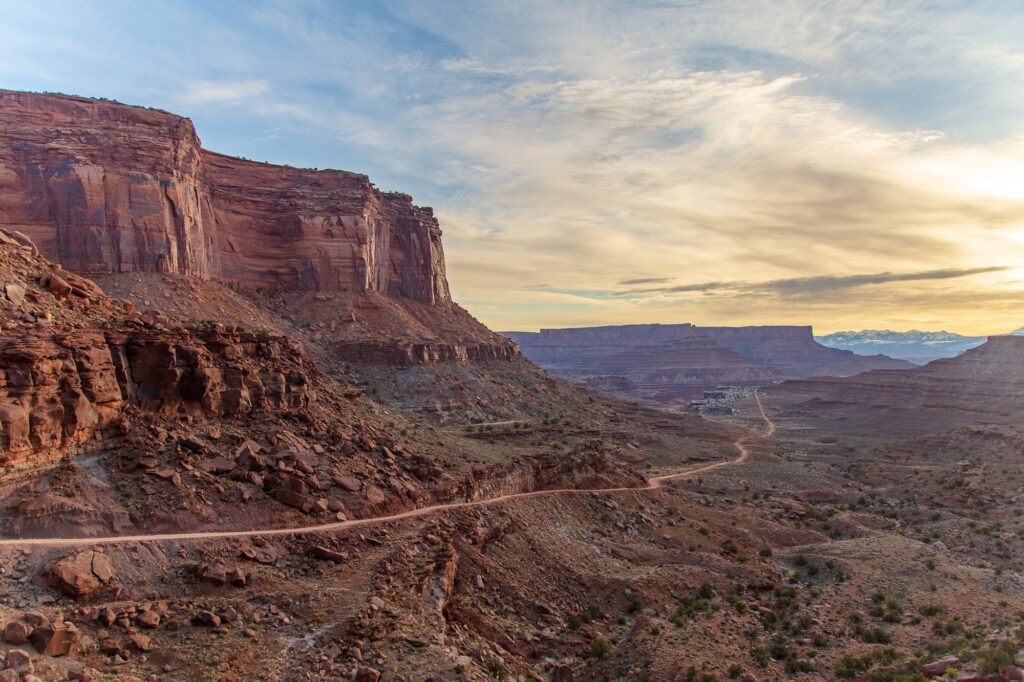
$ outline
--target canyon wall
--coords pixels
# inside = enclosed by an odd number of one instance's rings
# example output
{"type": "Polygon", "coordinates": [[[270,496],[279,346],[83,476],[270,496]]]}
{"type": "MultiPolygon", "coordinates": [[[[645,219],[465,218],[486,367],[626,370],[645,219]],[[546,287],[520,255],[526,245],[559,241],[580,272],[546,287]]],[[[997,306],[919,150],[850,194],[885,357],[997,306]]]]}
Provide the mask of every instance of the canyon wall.
{"type": "Polygon", "coordinates": [[[190,120],[165,112],[79,97],[0,90],[0,226],[27,233],[46,256],[70,269],[87,273],[162,272],[222,281],[250,287],[304,291],[373,292],[430,303],[449,303],[440,228],[430,209],[416,207],[407,195],[379,192],[365,175],[334,170],[318,171],[259,163],[204,151],[190,120]]]}
{"type": "Polygon", "coordinates": [[[782,375],[794,378],[819,375],[846,376],[875,369],[907,369],[915,366],[911,363],[881,355],[862,356],[849,351],[826,347],[814,340],[812,326],[746,326],[742,327],[697,327],[699,332],[751,362],[776,368],[782,375]]]}
{"type": "Polygon", "coordinates": [[[503,334],[517,342],[525,356],[553,373],[575,379],[599,391],[661,405],[682,403],[702,397],[707,390],[727,386],[758,386],[783,379],[821,375],[849,375],[873,369],[894,369],[914,367],[909,363],[882,356],[859,356],[849,352],[825,347],[815,341],[810,326],[720,327],[702,327],[685,324],[647,324],[561,329],[544,329],[539,332],[507,332],[503,334]]]}

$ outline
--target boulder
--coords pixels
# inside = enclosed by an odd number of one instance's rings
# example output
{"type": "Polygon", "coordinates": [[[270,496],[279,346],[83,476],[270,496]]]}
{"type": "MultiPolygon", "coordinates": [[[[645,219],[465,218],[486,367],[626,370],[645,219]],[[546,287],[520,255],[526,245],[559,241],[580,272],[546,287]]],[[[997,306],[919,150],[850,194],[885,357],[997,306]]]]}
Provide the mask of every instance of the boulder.
{"type": "Polygon", "coordinates": [[[217,457],[209,459],[202,460],[195,466],[203,471],[212,474],[220,474],[229,472],[236,467],[230,460],[222,457],[217,457]]]}
{"type": "Polygon", "coordinates": [[[76,597],[88,597],[113,580],[115,576],[113,567],[108,557],[100,552],[88,551],[60,561],[51,568],[51,575],[58,587],[71,596],[76,597]]]}
{"type": "Polygon", "coordinates": [[[227,580],[227,568],[222,564],[216,564],[202,564],[197,567],[196,573],[200,581],[219,586],[224,585],[227,580]]]}
{"type": "Polygon", "coordinates": [[[19,621],[11,621],[4,626],[3,633],[3,639],[6,643],[17,646],[25,644],[28,640],[31,630],[26,624],[19,621]]]}
{"type": "Polygon", "coordinates": [[[928,677],[940,676],[950,669],[960,669],[962,664],[959,658],[955,656],[948,656],[936,660],[922,666],[921,673],[928,677]]]}
{"type": "Polygon", "coordinates": [[[106,554],[98,552],[93,552],[91,564],[92,573],[99,579],[102,584],[106,584],[115,578],[115,573],[112,562],[106,554]]]}
{"type": "Polygon", "coordinates": [[[310,550],[314,557],[321,560],[328,561],[339,564],[344,562],[348,558],[346,554],[323,546],[315,546],[310,550]]]}
{"type": "Polygon", "coordinates": [[[130,638],[133,645],[138,651],[147,652],[151,650],[151,637],[137,633],[130,636],[130,638]]]}
{"type": "Polygon", "coordinates": [[[81,639],[80,631],[71,623],[63,623],[61,624],[47,625],[36,628],[32,633],[30,639],[32,644],[40,654],[48,656],[65,656],[72,652],[81,639]]]}
{"type": "Polygon", "coordinates": [[[380,671],[367,667],[359,668],[355,677],[356,682],[379,682],[381,675],[380,671]]]}
{"type": "Polygon", "coordinates": [[[226,576],[227,581],[236,587],[244,587],[248,582],[248,578],[244,571],[237,567],[235,567],[227,571],[226,576]]]}
{"type": "Polygon", "coordinates": [[[211,627],[217,627],[221,625],[221,619],[215,612],[204,610],[198,612],[192,617],[191,621],[193,625],[211,627]]]}
{"type": "Polygon", "coordinates": [[[72,289],[71,285],[65,280],[57,274],[51,274],[48,279],[48,288],[50,292],[59,298],[65,298],[71,295],[72,289]]]}
{"type": "Polygon", "coordinates": [[[308,485],[301,479],[295,476],[288,474],[284,474],[280,476],[277,487],[273,491],[274,498],[286,505],[299,509],[304,512],[308,513],[312,507],[312,503],[308,495],[308,485]]]}
{"type": "Polygon", "coordinates": [[[19,306],[23,304],[25,300],[25,287],[16,283],[6,283],[4,286],[4,291],[7,298],[10,302],[16,306],[19,306]]]}
{"type": "Polygon", "coordinates": [[[358,492],[361,488],[359,480],[351,476],[337,476],[333,478],[334,484],[350,492],[358,492]]]}
{"type": "Polygon", "coordinates": [[[381,504],[386,501],[387,497],[383,490],[373,485],[367,485],[364,494],[366,500],[372,504],[381,504]]]}
{"type": "Polygon", "coordinates": [[[117,617],[116,612],[112,609],[108,607],[103,607],[96,615],[97,620],[105,627],[110,627],[115,621],[117,617]]]}
{"type": "Polygon", "coordinates": [[[31,657],[27,652],[21,649],[14,649],[7,652],[6,661],[7,668],[21,674],[30,674],[34,672],[34,668],[31,657]]]}
{"type": "Polygon", "coordinates": [[[154,611],[144,611],[136,616],[136,622],[140,628],[153,629],[158,627],[161,621],[160,615],[154,611]]]}
{"type": "Polygon", "coordinates": [[[22,231],[12,229],[7,231],[7,234],[16,242],[30,251],[34,255],[38,255],[39,251],[32,239],[22,231]]]}

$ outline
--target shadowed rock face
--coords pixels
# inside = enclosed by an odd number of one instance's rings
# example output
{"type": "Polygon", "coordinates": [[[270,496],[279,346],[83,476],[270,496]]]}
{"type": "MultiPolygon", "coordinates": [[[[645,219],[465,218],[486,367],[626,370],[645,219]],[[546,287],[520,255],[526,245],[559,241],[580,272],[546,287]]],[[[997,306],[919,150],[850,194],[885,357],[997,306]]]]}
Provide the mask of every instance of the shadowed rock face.
{"type": "Polygon", "coordinates": [[[365,175],[340,171],[315,171],[253,162],[205,151],[190,120],[165,112],[64,95],[45,95],[0,90],[0,226],[27,233],[48,257],[70,269],[88,273],[159,272],[186,275],[255,287],[303,291],[373,292],[430,303],[449,302],[440,229],[431,209],[414,206],[409,196],[378,191],[365,175]]]}
{"type": "Polygon", "coordinates": [[[0,466],[47,455],[115,431],[126,413],[153,413],[195,421],[244,417],[258,410],[285,412],[307,409],[315,394],[309,386],[309,367],[297,345],[284,337],[207,325],[170,328],[169,320],[153,310],[139,315],[132,305],[109,298],[95,283],[52,264],[37,254],[34,248],[0,229],[0,281],[4,282],[0,304],[0,448],[0,466]]]}
{"type": "Polygon", "coordinates": [[[875,369],[907,369],[913,367],[912,363],[882,355],[858,355],[849,351],[826,347],[814,340],[811,326],[749,326],[745,327],[698,327],[699,332],[751,362],[776,368],[784,377],[827,376],[845,376],[875,369]]]}
{"type": "Polygon", "coordinates": [[[209,334],[197,336],[184,332],[125,330],[115,333],[28,334],[0,343],[0,464],[30,452],[45,452],[80,443],[115,424],[130,404],[141,410],[197,419],[240,417],[258,409],[298,410],[306,407],[312,395],[297,352],[280,338],[259,338],[252,334],[209,334]]]}

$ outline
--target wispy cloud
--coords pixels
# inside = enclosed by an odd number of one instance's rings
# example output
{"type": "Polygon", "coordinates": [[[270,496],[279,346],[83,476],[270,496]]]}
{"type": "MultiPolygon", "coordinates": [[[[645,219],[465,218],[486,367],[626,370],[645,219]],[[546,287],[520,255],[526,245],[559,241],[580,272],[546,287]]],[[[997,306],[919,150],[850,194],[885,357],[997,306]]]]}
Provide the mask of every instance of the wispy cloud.
{"type": "Polygon", "coordinates": [[[214,104],[236,104],[244,102],[252,98],[264,96],[270,91],[270,84],[267,80],[254,79],[237,81],[215,81],[199,80],[189,84],[183,92],[176,98],[183,106],[200,106],[214,104]]]}
{"type": "Polygon", "coordinates": [[[649,277],[645,278],[640,278],[624,279],[619,281],[619,285],[631,285],[654,284],[666,283],[675,278],[669,277],[649,277]]]}
{"type": "Polygon", "coordinates": [[[673,286],[623,290],[612,292],[614,296],[631,297],[641,297],[657,294],[700,293],[709,292],[728,292],[734,295],[772,294],[787,298],[810,297],[820,298],[832,292],[866,286],[919,281],[956,279],[980,274],[1003,272],[1011,269],[1004,266],[963,269],[943,269],[904,273],[882,273],[843,275],[832,275],[779,279],[761,282],[707,282],[673,286]]]}
{"type": "Polygon", "coordinates": [[[630,3],[484,0],[470,4],[432,0],[341,1],[333,3],[254,2],[226,13],[209,4],[121,5],[115,22],[101,7],[24,3],[0,25],[0,76],[8,86],[71,90],[171,108],[194,117],[208,147],[255,158],[367,172],[382,187],[410,192],[441,216],[453,292],[493,327],[515,328],[638,321],[693,321],[701,323],[801,322],[848,327],[923,326],[929,318],[962,331],[983,332],[1019,326],[1024,270],[1024,8],[1013,2],[927,3],[898,0],[779,0],[767,8],[742,0],[639,0],[630,3]]]}

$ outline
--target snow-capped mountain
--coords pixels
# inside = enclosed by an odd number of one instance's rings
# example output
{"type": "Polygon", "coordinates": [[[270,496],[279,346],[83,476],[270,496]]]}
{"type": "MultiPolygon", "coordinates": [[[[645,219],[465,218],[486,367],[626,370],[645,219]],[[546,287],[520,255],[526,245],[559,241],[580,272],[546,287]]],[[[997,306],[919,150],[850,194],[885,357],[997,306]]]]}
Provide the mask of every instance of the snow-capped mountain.
{"type": "MultiPolygon", "coordinates": [[[[827,346],[852,351],[857,354],[868,355],[879,353],[921,364],[940,358],[955,356],[986,341],[987,337],[972,337],[945,331],[936,332],[913,330],[905,332],[899,332],[888,330],[863,330],[861,331],[843,331],[816,337],[817,342],[827,346]]],[[[1024,328],[1011,333],[1024,336],[1024,328]]]]}

